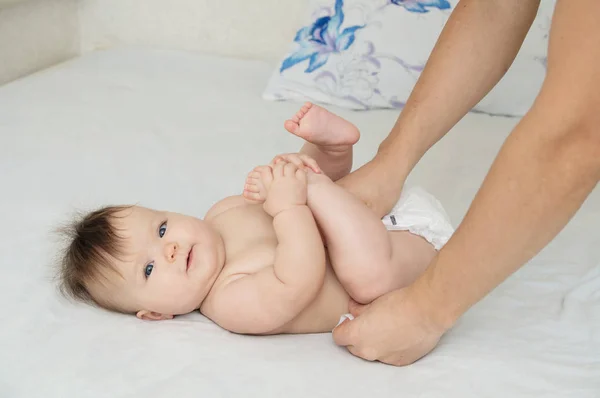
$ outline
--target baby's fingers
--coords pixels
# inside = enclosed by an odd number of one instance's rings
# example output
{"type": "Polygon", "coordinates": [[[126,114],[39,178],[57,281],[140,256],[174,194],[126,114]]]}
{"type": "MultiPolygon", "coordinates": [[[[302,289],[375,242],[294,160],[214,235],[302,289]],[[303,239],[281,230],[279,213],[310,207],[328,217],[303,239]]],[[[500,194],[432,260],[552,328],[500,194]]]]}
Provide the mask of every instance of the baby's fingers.
{"type": "Polygon", "coordinates": [[[298,154],[292,153],[293,154],[288,154],[278,155],[274,160],[275,164],[281,161],[283,161],[294,164],[297,168],[302,169],[305,167],[303,160],[298,154]]]}
{"type": "Polygon", "coordinates": [[[307,180],[307,175],[305,171],[303,170],[298,169],[295,174],[296,178],[300,181],[305,184],[307,180]]]}
{"type": "Polygon", "coordinates": [[[284,167],[290,163],[282,162],[278,162],[272,167],[273,171],[273,177],[276,178],[284,176],[284,167]]]}
{"type": "MultiPolygon", "coordinates": [[[[283,175],[287,177],[293,177],[295,174],[299,169],[294,163],[285,163],[283,175]]],[[[281,162],[277,164],[281,164],[284,162],[281,162]]]]}
{"type": "Polygon", "coordinates": [[[300,169],[304,169],[309,168],[316,173],[322,173],[316,161],[309,156],[304,154],[296,153],[288,153],[279,155],[274,158],[271,163],[273,165],[283,161],[294,164],[300,169]]]}
{"type": "Polygon", "coordinates": [[[321,173],[321,170],[317,163],[314,159],[309,156],[304,154],[299,155],[305,165],[309,167],[310,169],[316,173],[321,173]]]}
{"type": "Polygon", "coordinates": [[[272,166],[273,166],[279,162],[283,160],[284,160],[283,155],[278,155],[274,157],[270,164],[272,166]]]}

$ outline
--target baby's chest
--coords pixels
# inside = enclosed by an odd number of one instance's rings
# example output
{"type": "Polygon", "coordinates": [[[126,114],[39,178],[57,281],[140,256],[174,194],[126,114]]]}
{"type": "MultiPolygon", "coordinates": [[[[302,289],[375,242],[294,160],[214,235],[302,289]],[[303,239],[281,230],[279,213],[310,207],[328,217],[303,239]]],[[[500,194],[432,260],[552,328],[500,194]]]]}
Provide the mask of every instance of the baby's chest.
{"type": "Polygon", "coordinates": [[[245,206],[227,212],[221,221],[221,234],[225,243],[226,257],[226,267],[222,272],[227,273],[250,273],[257,272],[263,267],[272,265],[278,241],[272,223],[272,218],[262,210],[262,206],[245,206]]]}

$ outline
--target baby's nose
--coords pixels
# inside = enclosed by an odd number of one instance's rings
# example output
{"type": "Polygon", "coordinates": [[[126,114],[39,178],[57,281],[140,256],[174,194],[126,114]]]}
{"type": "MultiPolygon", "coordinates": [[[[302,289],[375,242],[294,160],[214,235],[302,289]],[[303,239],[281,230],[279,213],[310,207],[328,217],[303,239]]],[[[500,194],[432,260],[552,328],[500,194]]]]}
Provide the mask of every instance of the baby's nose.
{"type": "Polygon", "coordinates": [[[179,248],[178,244],[176,242],[172,242],[165,245],[165,256],[168,262],[174,262],[176,258],[177,252],[179,248]]]}

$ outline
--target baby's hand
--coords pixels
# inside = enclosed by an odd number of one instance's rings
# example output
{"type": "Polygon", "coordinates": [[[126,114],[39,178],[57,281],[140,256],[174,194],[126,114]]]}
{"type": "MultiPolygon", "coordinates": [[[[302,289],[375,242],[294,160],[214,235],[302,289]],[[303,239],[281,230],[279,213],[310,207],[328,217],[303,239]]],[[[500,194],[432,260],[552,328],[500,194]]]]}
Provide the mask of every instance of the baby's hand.
{"type": "Polygon", "coordinates": [[[306,205],[307,197],[307,183],[306,172],[298,168],[295,164],[283,160],[277,162],[273,167],[273,179],[268,188],[266,200],[263,206],[265,211],[273,217],[285,210],[298,206],[306,205]]]}
{"type": "Polygon", "coordinates": [[[279,162],[284,161],[296,165],[299,169],[304,170],[309,169],[316,173],[321,173],[321,170],[315,160],[309,156],[305,154],[295,153],[287,153],[278,155],[271,161],[270,166],[274,167],[273,166],[279,162]]]}

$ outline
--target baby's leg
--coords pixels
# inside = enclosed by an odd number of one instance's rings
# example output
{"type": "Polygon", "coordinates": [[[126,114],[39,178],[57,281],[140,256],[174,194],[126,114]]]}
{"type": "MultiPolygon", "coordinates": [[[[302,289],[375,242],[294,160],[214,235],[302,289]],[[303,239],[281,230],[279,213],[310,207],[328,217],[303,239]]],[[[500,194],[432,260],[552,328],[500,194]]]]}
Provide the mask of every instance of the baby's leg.
{"type": "Polygon", "coordinates": [[[290,119],[285,122],[284,127],[291,133],[306,141],[300,152],[306,154],[315,159],[322,171],[334,181],[348,174],[352,170],[353,146],[359,139],[360,135],[358,128],[348,121],[314,104],[308,102],[290,119]]]}
{"type": "MultiPolygon", "coordinates": [[[[422,238],[405,231],[388,232],[384,225],[370,209],[350,193],[333,182],[325,174],[308,173],[308,205],[311,209],[327,246],[332,265],[338,278],[353,299],[361,303],[368,303],[387,292],[409,285],[424,271],[435,255],[434,247],[422,238]]],[[[255,169],[254,174],[249,180],[252,190],[258,197],[259,201],[264,201],[267,192],[261,180],[270,173],[270,166],[261,166],[255,169]]]]}
{"type": "Polygon", "coordinates": [[[308,206],[312,211],[326,242],[330,258],[337,277],[355,301],[362,303],[367,303],[392,290],[406,286],[425,270],[435,253],[434,248],[423,239],[407,232],[388,232],[384,225],[370,209],[355,197],[323,175],[309,172],[308,185],[308,206]]]}

